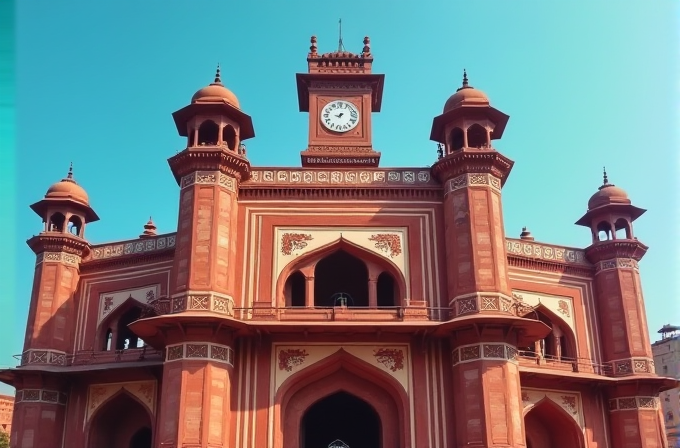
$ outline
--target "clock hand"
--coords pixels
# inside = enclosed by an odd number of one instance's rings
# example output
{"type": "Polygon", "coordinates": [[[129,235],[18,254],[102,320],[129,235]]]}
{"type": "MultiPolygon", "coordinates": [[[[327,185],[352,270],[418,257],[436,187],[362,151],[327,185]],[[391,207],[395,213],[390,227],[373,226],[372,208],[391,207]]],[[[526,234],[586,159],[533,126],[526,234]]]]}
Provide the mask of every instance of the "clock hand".
{"type": "Polygon", "coordinates": [[[338,118],[341,118],[342,117],[344,113],[339,113],[341,114],[335,116],[338,118]]]}

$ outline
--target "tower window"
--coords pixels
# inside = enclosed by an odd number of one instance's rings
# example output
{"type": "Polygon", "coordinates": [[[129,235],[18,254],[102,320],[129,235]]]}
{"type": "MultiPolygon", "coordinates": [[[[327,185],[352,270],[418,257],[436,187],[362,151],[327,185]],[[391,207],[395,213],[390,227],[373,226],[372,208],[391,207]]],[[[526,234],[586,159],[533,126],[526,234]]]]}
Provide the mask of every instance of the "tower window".
{"type": "Polygon", "coordinates": [[[487,133],[486,129],[479,124],[475,123],[467,129],[468,142],[468,146],[474,148],[482,148],[488,146],[488,142],[487,133]]]}
{"type": "Polygon", "coordinates": [[[212,146],[216,145],[218,141],[219,131],[219,126],[214,122],[210,120],[205,120],[200,126],[198,132],[198,141],[199,145],[208,145],[212,146]]]}
{"type": "Polygon", "coordinates": [[[232,151],[236,150],[236,133],[234,129],[231,125],[226,125],[223,129],[223,141],[228,147],[232,151]]]}
{"type": "Polygon", "coordinates": [[[50,216],[48,226],[48,231],[59,232],[63,232],[65,223],[65,216],[61,213],[57,212],[50,216]]]}
{"type": "Polygon", "coordinates": [[[464,138],[462,129],[458,128],[454,128],[451,132],[450,136],[451,144],[451,151],[455,151],[463,148],[464,144],[464,138]]]}
{"type": "Polygon", "coordinates": [[[73,235],[77,236],[81,236],[82,224],[82,220],[77,216],[71,216],[69,220],[68,227],[68,231],[73,235]]]}

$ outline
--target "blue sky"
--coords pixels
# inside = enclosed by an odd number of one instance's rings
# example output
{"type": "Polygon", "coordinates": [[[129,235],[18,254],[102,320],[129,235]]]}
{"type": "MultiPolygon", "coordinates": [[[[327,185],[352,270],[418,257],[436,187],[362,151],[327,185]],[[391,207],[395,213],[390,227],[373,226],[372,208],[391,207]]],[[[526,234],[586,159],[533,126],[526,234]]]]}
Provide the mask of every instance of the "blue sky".
{"type": "Polygon", "coordinates": [[[678,10],[674,1],[573,1],[569,2],[424,0],[419,2],[365,1],[320,2],[282,1],[62,1],[33,0],[17,3],[17,100],[15,306],[0,322],[14,336],[0,347],[0,365],[16,365],[13,354],[21,353],[35,257],[24,241],[41,230],[41,220],[27,207],[42,197],[50,184],[64,177],[72,161],[76,180],[85,187],[101,220],[85,229],[92,244],[136,237],[151,214],[161,233],[175,231],[179,191],[165,160],[183,148],[184,140],[177,135],[170,113],[187,105],[193,93],[211,81],[217,62],[221,63],[224,83],[238,95],[243,110],[252,116],[257,137],[247,142],[250,161],[257,166],[298,166],[307,138],[308,116],[297,109],[295,73],[305,71],[310,35],[317,35],[320,53],[337,49],[338,18],[342,17],[345,48],[360,53],[363,36],[370,35],[376,73],[386,73],[382,112],[374,115],[374,147],[383,153],[381,166],[430,166],[436,159],[436,144],[428,140],[432,120],[460,84],[463,67],[467,69],[471,85],[488,93],[493,105],[511,117],[502,140],[495,147],[517,163],[503,191],[506,234],[514,238],[527,225],[538,241],[581,247],[590,244],[589,230],[573,224],[586,210],[587,201],[601,183],[602,165],[606,165],[610,181],[627,190],[635,205],[650,210],[634,224],[637,237],[651,248],[640,265],[652,340],[663,323],[680,323],[677,193],[678,149],[678,10]]]}

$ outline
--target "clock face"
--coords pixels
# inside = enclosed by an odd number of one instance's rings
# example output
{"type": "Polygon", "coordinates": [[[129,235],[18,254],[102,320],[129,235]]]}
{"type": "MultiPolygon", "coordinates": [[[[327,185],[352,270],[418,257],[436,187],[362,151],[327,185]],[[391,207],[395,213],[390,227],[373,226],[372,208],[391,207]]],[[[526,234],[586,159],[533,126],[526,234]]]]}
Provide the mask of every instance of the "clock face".
{"type": "Polygon", "coordinates": [[[360,115],[356,106],[350,102],[342,100],[337,100],[329,102],[322,110],[320,118],[324,126],[331,131],[343,133],[352,130],[358,125],[360,115]]]}

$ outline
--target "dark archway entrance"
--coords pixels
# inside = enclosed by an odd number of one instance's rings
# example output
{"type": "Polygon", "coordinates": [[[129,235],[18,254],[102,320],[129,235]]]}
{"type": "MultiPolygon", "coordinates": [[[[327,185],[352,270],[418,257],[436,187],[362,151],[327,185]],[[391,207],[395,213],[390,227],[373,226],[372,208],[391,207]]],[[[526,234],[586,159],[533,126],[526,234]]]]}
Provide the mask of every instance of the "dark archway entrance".
{"type": "Polygon", "coordinates": [[[142,405],[124,391],[112,399],[97,411],[92,422],[89,435],[89,448],[152,448],[152,441],[151,420],[149,415],[142,405]]]}
{"type": "Polygon", "coordinates": [[[525,427],[527,448],[581,448],[584,446],[582,432],[574,420],[567,415],[565,411],[552,401],[547,398],[540,402],[525,415],[525,427]]]}
{"type": "Polygon", "coordinates": [[[333,441],[340,440],[351,448],[381,448],[381,423],[378,414],[368,403],[350,394],[343,392],[339,392],[326,397],[317,402],[308,409],[302,420],[300,431],[300,448],[327,448],[333,441]]]}

